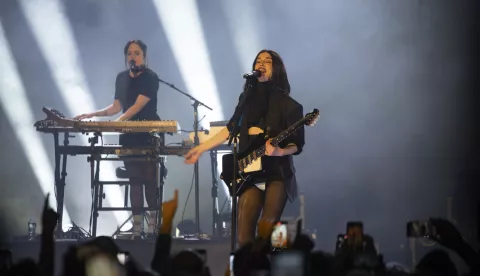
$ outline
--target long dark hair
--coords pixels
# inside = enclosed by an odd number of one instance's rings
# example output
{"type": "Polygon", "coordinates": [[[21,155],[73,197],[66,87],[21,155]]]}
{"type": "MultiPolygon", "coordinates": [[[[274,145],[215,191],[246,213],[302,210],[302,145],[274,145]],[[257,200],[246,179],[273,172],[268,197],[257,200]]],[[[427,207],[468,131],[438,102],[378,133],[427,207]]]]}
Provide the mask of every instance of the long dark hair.
{"type": "MultiPolygon", "coordinates": [[[[255,66],[257,58],[260,54],[265,52],[269,53],[272,59],[272,76],[270,80],[274,88],[274,89],[287,95],[291,94],[290,93],[290,86],[285,66],[282,59],[278,53],[272,50],[262,49],[256,56],[253,62],[252,67],[252,71],[255,70],[255,66]]],[[[258,83],[258,79],[253,79],[253,87],[258,83]]],[[[249,82],[245,81],[244,90],[249,82]]]]}
{"type": "Polygon", "coordinates": [[[147,68],[148,68],[147,59],[147,46],[143,41],[139,40],[131,40],[127,42],[124,48],[124,54],[125,64],[128,68],[127,60],[127,56],[128,48],[129,48],[131,44],[136,44],[139,46],[143,53],[144,57],[144,67],[147,68]]]}

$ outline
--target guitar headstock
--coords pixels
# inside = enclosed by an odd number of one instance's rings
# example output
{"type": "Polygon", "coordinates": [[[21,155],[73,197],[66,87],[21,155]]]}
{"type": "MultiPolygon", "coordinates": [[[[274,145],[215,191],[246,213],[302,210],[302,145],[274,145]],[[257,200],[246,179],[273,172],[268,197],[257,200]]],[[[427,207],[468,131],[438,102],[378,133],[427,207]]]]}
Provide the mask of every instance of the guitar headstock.
{"type": "Polygon", "coordinates": [[[309,126],[313,126],[318,121],[319,115],[319,110],[317,109],[315,109],[311,112],[306,114],[305,117],[305,125],[309,126]]]}

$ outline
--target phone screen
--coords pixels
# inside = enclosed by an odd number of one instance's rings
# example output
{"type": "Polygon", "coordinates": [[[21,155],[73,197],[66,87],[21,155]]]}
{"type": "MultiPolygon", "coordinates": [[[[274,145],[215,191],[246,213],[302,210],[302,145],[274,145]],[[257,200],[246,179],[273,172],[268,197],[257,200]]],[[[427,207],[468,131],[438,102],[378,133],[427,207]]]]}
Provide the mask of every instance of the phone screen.
{"type": "Polygon", "coordinates": [[[229,265],[230,275],[232,276],[234,275],[233,271],[234,259],[234,254],[232,253],[230,254],[229,265]]]}
{"type": "Polygon", "coordinates": [[[125,264],[128,260],[128,254],[129,256],[128,252],[121,252],[117,254],[117,258],[120,264],[125,265],[125,264]]]}
{"type": "Polygon", "coordinates": [[[278,221],[274,226],[274,228],[271,237],[271,241],[272,247],[277,248],[287,248],[288,240],[288,223],[284,221],[278,221]]]}
{"type": "Polygon", "coordinates": [[[293,275],[304,276],[304,256],[301,252],[297,251],[286,251],[279,254],[272,256],[272,275],[293,275]]]}

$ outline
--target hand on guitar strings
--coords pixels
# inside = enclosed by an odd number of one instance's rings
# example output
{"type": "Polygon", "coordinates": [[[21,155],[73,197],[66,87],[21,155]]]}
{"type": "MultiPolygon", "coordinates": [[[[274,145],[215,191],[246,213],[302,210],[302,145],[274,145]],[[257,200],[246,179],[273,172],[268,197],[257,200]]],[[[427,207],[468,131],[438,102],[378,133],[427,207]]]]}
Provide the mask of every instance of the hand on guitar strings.
{"type": "Polygon", "coordinates": [[[266,150],[265,153],[267,156],[283,156],[284,152],[285,151],[281,148],[277,146],[278,147],[274,147],[271,143],[271,139],[270,139],[266,142],[265,147],[266,150]]]}

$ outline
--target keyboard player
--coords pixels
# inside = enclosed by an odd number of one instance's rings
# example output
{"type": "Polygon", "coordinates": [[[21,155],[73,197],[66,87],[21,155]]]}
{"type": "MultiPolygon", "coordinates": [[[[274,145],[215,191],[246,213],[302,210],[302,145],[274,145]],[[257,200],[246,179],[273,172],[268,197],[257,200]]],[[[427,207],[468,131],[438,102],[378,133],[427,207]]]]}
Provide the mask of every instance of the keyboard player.
{"type": "MultiPolygon", "coordinates": [[[[103,117],[116,115],[121,112],[123,113],[116,121],[125,121],[146,120],[151,121],[160,119],[157,113],[157,94],[159,87],[157,74],[148,67],[146,62],[147,52],[147,46],[141,40],[132,40],[127,43],[124,48],[124,52],[125,62],[128,69],[121,72],[116,76],[114,103],[103,109],[90,113],[79,115],[75,119],[80,120],[95,117],[103,117]]],[[[140,233],[142,228],[143,218],[141,214],[141,210],[144,200],[143,186],[145,186],[145,197],[149,208],[154,208],[158,206],[157,201],[158,190],[157,190],[155,169],[157,164],[154,162],[142,161],[125,161],[124,164],[130,179],[131,185],[130,199],[131,203],[134,223],[132,239],[140,238],[140,233]]],[[[151,142],[151,136],[147,133],[120,134],[119,144],[123,146],[149,146],[151,142]]],[[[153,235],[156,212],[149,212],[149,218],[148,233],[153,235]]]]}

